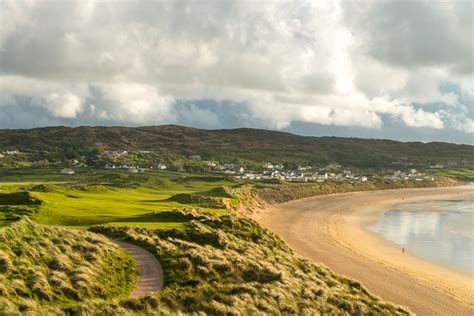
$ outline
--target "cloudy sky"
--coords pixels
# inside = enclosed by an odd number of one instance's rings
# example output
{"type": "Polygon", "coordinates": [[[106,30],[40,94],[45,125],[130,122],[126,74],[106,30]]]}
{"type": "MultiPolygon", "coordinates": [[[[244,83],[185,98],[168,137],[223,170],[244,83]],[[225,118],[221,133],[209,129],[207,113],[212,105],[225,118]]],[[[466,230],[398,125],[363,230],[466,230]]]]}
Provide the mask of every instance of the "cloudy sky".
{"type": "Polygon", "coordinates": [[[316,1],[138,1],[0,0],[0,128],[25,128],[55,125],[124,125],[131,126],[177,124],[206,128],[252,127],[283,130],[306,135],[332,135],[429,141],[438,140],[465,143],[474,143],[473,21],[474,1],[316,1]]]}

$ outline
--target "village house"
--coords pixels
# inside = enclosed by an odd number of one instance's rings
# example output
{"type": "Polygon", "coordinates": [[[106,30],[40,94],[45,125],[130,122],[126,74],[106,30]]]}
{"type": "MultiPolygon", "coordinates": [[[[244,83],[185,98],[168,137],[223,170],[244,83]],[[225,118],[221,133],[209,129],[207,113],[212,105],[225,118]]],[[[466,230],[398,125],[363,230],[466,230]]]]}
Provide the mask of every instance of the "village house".
{"type": "Polygon", "coordinates": [[[313,176],[318,182],[322,182],[328,179],[328,173],[326,172],[318,172],[313,175],[313,176]]]}
{"type": "Polygon", "coordinates": [[[128,155],[128,151],[117,151],[106,150],[102,151],[102,154],[105,155],[110,155],[118,157],[124,156],[128,155]]]}
{"type": "Polygon", "coordinates": [[[264,163],[262,166],[262,168],[267,169],[274,169],[274,165],[271,163],[264,163]]]}
{"type": "Polygon", "coordinates": [[[216,167],[217,165],[217,163],[212,161],[205,161],[204,163],[207,167],[212,168],[216,167]]]}
{"type": "Polygon", "coordinates": [[[67,175],[71,175],[75,174],[75,171],[73,169],[69,168],[65,168],[61,170],[60,173],[63,174],[67,175]]]}
{"type": "Polygon", "coordinates": [[[297,169],[297,171],[302,171],[300,172],[309,171],[313,168],[310,166],[303,166],[305,167],[301,166],[298,166],[297,169]]]}

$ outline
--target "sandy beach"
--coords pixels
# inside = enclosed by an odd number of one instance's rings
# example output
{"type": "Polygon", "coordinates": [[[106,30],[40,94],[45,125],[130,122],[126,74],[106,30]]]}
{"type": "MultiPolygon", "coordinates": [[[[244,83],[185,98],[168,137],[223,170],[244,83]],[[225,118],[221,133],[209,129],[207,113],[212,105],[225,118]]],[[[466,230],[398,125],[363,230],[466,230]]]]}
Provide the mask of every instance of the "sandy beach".
{"type": "Polygon", "coordinates": [[[364,227],[370,223],[376,221],[380,215],[380,211],[400,202],[441,199],[454,199],[474,194],[474,185],[461,187],[393,190],[340,194],[307,198],[273,206],[256,215],[256,220],[263,226],[277,234],[298,253],[316,262],[322,262],[336,272],[359,281],[372,292],[384,299],[406,307],[418,315],[474,315],[474,276],[457,270],[421,259],[408,252],[402,253],[400,248],[386,241],[377,234],[367,231],[364,227]]]}

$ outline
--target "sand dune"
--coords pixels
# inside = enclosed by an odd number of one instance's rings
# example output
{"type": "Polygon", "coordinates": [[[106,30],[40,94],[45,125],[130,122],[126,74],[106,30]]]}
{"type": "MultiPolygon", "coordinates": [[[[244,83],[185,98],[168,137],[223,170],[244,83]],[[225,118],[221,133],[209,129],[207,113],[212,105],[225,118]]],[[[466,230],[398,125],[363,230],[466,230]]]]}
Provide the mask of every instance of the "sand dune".
{"type": "Polygon", "coordinates": [[[470,275],[426,261],[406,252],[402,254],[401,249],[382,240],[378,235],[366,231],[362,226],[377,219],[380,210],[401,201],[407,202],[411,200],[452,198],[474,193],[474,186],[459,187],[378,191],[341,194],[303,199],[278,205],[258,214],[256,219],[260,224],[276,233],[290,245],[294,250],[316,262],[322,262],[337,272],[357,280],[364,284],[370,291],[391,302],[405,306],[419,315],[474,315],[474,277],[470,275]]]}

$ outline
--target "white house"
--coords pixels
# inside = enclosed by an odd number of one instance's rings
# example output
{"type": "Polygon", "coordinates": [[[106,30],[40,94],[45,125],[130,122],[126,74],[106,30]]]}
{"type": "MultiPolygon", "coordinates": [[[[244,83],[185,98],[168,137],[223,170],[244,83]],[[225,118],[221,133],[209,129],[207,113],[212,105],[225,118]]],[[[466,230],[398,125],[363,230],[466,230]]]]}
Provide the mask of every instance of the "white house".
{"type": "Polygon", "coordinates": [[[199,161],[201,160],[201,156],[199,155],[191,155],[190,157],[189,155],[189,160],[195,161],[199,161]]]}
{"type": "Polygon", "coordinates": [[[213,168],[217,166],[217,163],[212,161],[206,161],[205,164],[207,167],[213,168]]]}
{"type": "Polygon", "coordinates": [[[324,181],[324,180],[328,179],[328,173],[326,172],[319,172],[317,173],[316,173],[312,176],[318,181],[324,181]]]}
{"type": "Polygon", "coordinates": [[[263,168],[268,169],[273,169],[274,167],[275,166],[271,163],[266,163],[262,165],[263,168]]]}
{"type": "Polygon", "coordinates": [[[61,170],[60,173],[62,174],[71,175],[75,174],[75,171],[73,169],[67,168],[65,168],[61,170]]]}

